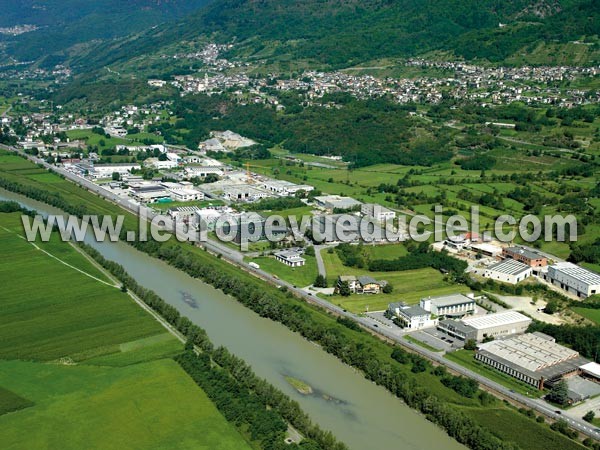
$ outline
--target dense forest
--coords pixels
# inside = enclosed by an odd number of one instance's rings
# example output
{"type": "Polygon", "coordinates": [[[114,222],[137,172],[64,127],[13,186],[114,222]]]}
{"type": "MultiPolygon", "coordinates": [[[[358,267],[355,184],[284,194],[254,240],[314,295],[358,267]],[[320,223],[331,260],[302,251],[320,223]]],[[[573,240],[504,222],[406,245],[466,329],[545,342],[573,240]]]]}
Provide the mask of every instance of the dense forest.
{"type": "Polygon", "coordinates": [[[427,130],[428,135],[419,137],[414,127],[421,124],[407,114],[413,107],[396,104],[384,99],[366,100],[349,99],[344,104],[334,108],[313,107],[299,108],[297,112],[281,113],[268,106],[252,104],[239,104],[224,95],[214,96],[187,96],[175,101],[174,109],[179,120],[172,124],[161,124],[150,127],[149,132],[160,132],[167,142],[184,144],[190,148],[196,148],[200,141],[209,137],[210,131],[232,129],[243,135],[259,141],[267,146],[280,145],[293,152],[327,155],[341,155],[356,168],[379,163],[390,163],[412,165],[428,165],[449,160],[453,156],[449,146],[450,138],[437,130],[427,130]]]}
{"type": "Polygon", "coordinates": [[[9,52],[18,59],[27,60],[45,59],[48,67],[63,62],[68,56],[67,50],[75,45],[101,39],[113,39],[144,31],[168,21],[183,17],[206,4],[208,0],[129,0],[125,2],[118,0],[106,0],[99,2],[84,0],[46,0],[42,2],[34,0],[7,0],[0,2],[3,11],[0,20],[0,26],[5,27],[28,24],[38,26],[38,30],[13,37],[4,37],[0,34],[0,40],[7,42],[9,52]]]}

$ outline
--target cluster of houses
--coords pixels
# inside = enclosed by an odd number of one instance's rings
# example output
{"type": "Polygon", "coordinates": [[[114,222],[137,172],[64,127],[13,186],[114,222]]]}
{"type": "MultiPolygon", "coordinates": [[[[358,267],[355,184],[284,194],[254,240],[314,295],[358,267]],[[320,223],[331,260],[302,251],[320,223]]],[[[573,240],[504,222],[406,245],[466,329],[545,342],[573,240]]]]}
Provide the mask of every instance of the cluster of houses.
{"type": "MultiPolygon", "coordinates": [[[[570,106],[587,102],[586,91],[573,89],[565,93],[553,86],[556,82],[596,76],[600,71],[597,67],[501,67],[491,68],[459,62],[442,62],[419,59],[406,60],[406,66],[431,67],[453,72],[447,77],[390,78],[378,78],[371,75],[355,75],[345,72],[331,72],[305,71],[301,76],[277,80],[274,87],[278,90],[303,92],[306,104],[333,107],[329,102],[323,104],[318,101],[326,94],[334,92],[345,92],[362,99],[387,96],[401,103],[417,102],[436,103],[442,99],[442,92],[457,99],[468,99],[484,104],[506,104],[519,101],[570,106]]],[[[249,92],[253,103],[270,103],[279,108],[283,108],[273,96],[264,92],[263,88],[270,85],[273,74],[260,78],[250,77],[243,71],[228,73],[221,71],[231,62],[221,59],[212,59],[208,62],[213,65],[217,60],[222,66],[216,75],[200,77],[193,75],[176,76],[172,84],[182,91],[182,95],[196,93],[220,93],[227,89],[239,89],[240,99],[243,90],[249,92]]],[[[215,51],[210,54],[215,58],[215,51]]],[[[151,80],[155,83],[162,80],[151,80]]]]}

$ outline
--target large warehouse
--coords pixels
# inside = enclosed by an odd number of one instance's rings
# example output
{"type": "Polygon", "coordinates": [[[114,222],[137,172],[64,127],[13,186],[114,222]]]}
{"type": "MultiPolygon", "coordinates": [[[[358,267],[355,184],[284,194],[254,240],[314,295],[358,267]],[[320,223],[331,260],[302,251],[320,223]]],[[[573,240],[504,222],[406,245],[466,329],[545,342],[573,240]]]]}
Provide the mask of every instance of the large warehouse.
{"type": "Polygon", "coordinates": [[[543,388],[545,382],[555,381],[565,376],[577,373],[580,367],[589,362],[580,356],[578,352],[557,344],[552,337],[537,332],[535,333],[525,334],[502,340],[496,340],[479,345],[475,355],[475,359],[539,389],[543,388]]]}
{"type": "Polygon", "coordinates": [[[490,266],[485,269],[483,276],[494,280],[511,284],[516,284],[519,282],[532,275],[532,268],[528,265],[513,259],[507,259],[490,266]]]}
{"type": "Polygon", "coordinates": [[[484,315],[484,316],[466,318],[462,320],[463,324],[476,329],[476,340],[480,341],[486,338],[496,338],[515,334],[524,333],[532,322],[530,318],[516,311],[509,310],[502,312],[484,315]]]}
{"type": "Polygon", "coordinates": [[[515,311],[506,311],[502,312],[490,314],[482,316],[465,318],[459,321],[447,319],[439,321],[438,329],[448,334],[461,340],[465,340],[473,339],[477,341],[481,341],[487,338],[505,337],[511,335],[525,332],[531,323],[531,319],[524,315],[515,311]]]}
{"type": "Polygon", "coordinates": [[[559,287],[565,291],[576,295],[582,299],[595,294],[600,293],[600,275],[576,265],[568,262],[561,262],[550,266],[545,276],[546,280],[559,287]]]}

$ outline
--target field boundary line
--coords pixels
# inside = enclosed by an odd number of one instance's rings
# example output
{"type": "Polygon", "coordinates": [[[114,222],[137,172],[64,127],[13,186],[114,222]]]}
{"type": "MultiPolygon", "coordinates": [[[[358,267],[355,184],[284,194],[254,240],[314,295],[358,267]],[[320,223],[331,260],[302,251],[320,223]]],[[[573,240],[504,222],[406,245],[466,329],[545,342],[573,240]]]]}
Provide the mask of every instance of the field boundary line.
{"type": "MultiPolygon", "coordinates": [[[[84,275],[93,279],[108,286],[115,288],[119,288],[119,285],[109,283],[94,276],[62,260],[54,255],[43,249],[33,242],[29,242],[34,248],[40,251],[50,257],[56,260],[62,264],[70,268],[79,272],[84,275]]],[[[3,226],[1,228],[10,233],[15,235],[24,241],[28,242],[25,237],[3,226]]]]}

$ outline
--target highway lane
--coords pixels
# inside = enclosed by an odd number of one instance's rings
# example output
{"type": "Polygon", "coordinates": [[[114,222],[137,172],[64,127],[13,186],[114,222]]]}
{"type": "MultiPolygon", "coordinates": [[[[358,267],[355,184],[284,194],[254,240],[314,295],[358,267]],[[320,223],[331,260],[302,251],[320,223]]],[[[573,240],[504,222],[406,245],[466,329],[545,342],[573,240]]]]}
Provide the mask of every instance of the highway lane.
{"type": "MultiPolygon", "coordinates": [[[[534,410],[554,420],[563,419],[573,428],[585,435],[595,439],[600,439],[600,433],[587,422],[563,415],[561,410],[555,408],[539,399],[531,399],[515,392],[464,367],[445,358],[437,352],[430,351],[418,345],[405,340],[385,327],[380,325],[373,319],[356,315],[305,291],[260,269],[251,268],[243,259],[243,253],[230,248],[223,244],[213,240],[209,240],[200,244],[212,253],[219,254],[226,260],[235,265],[273,285],[280,287],[285,287],[307,302],[318,306],[334,315],[348,318],[355,321],[371,332],[400,345],[437,363],[447,367],[456,373],[474,379],[487,388],[505,397],[534,410]]],[[[30,160],[47,168],[57,173],[135,214],[139,214],[141,208],[145,208],[150,219],[156,214],[147,207],[137,205],[126,199],[121,198],[113,193],[96,185],[88,180],[64,169],[50,164],[39,158],[26,154],[18,149],[0,144],[0,147],[25,156],[30,160]]]]}

